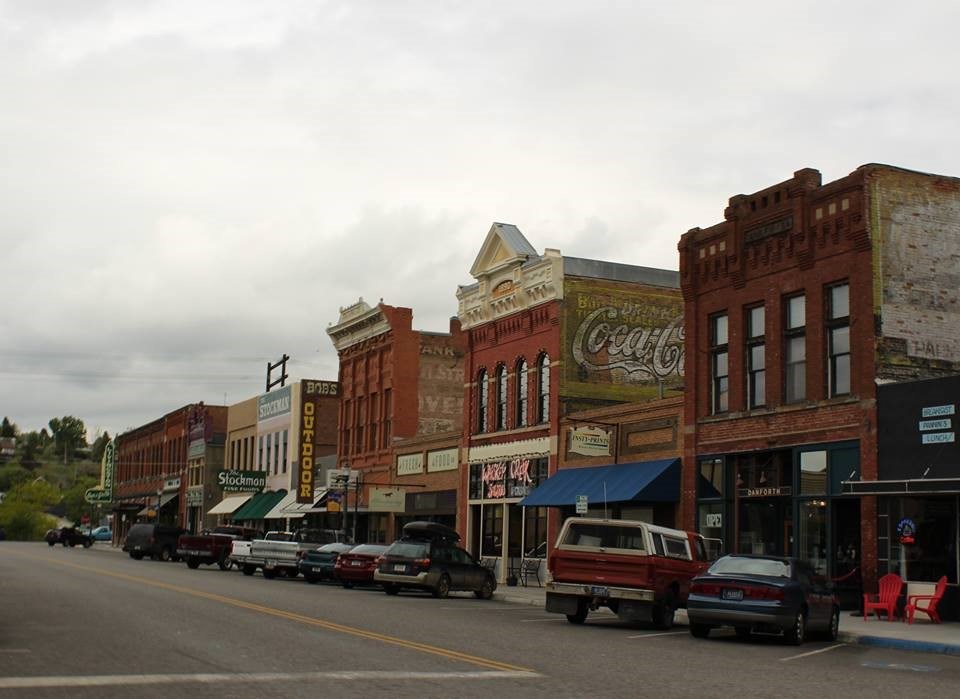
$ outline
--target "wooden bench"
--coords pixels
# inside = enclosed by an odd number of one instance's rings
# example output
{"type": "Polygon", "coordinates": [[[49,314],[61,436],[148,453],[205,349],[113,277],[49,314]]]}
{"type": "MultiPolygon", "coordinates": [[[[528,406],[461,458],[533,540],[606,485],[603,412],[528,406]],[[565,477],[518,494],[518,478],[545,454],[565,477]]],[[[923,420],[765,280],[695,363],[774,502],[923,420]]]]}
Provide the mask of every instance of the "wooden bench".
{"type": "Polygon", "coordinates": [[[523,585],[528,587],[527,578],[528,575],[533,575],[537,582],[538,587],[543,587],[540,578],[540,568],[542,559],[536,558],[526,558],[522,560],[519,573],[523,585]]]}

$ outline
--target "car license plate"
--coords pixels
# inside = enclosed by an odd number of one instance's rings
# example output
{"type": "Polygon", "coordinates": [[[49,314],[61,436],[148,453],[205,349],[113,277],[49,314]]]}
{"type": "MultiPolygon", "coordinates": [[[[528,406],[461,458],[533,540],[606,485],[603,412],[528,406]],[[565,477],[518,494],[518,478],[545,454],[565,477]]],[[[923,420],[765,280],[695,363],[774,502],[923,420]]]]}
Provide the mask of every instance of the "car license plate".
{"type": "Polygon", "coordinates": [[[741,589],[723,588],[721,598],[727,600],[741,601],[743,598],[743,590],[741,589]]]}
{"type": "Polygon", "coordinates": [[[394,564],[393,569],[394,572],[402,573],[406,571],[406,565],[404,564],[394,564]]]}
{"type": "Polygon", "coordinates": [[[359,560],[354,560],[350,562],[351,567],[352,566],[359,566],[363,565],[363,562],[359,560]]]}
{"type": "Polygon", "coordinates": [[[605,597],[609,596],[609,590],[607,587],[597,586],[591,586],[590,590],[590,594],[597,597],[605,597]]]}

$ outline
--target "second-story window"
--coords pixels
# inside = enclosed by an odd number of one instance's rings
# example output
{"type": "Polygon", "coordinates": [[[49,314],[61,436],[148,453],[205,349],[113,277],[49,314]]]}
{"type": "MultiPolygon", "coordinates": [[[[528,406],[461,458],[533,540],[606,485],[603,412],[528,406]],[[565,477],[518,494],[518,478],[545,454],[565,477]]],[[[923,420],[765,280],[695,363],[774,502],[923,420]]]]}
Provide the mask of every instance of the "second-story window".
{"type": "Polygon", "coordinates": [[[507,404],[508,383],[507,370],[504,365],[499,365],[496,371],[496,430],[503,430],[507,429],[507,404]]]}
{"type": "Polygon", "coordinates": [[[806,398],[806,368],[805,295],[798,295],[786,298],[784,312],[784,375],[785,381],[784,392],[785,402],[790,403],[802,401],[806,398]]]}
{"type": "Polygon", "coordinates": [[[476,433],[483,433],[487,431],[488,399],[488,388],[487,375],[485,370],[480,370],[477,377],[477,414],[476,433]]]}
{"type": "Polygon", "coordinates": [[[537,367],[537,393],[538,397],[537,412],[538,423],[545,423],[549,421],[550,385],[550,360],[548,354],[544,353],[538,358],[537,367]]]}
{"type": "Polygon", "coordinates": [[[828,374],[828,395],[832,397],[849,394],[851,390],[851,378],[849,322],[849,285],[845,283],[829,287],[827,295],[828,374]]]}
{"type": "Polygon", "coordinates": [[[728,411],[729,384],[728,367],[728,316],[724,314],[719,314],[711,317],[709,322],[710,332],[711,411],[714,415],[728,411]]]}
{"type": "Polygon", "coordinates": [[[516,372],[515,377],[516,391],[515,395],[516,405],[516,427],[523,427],[527,425],[528,397],[528,366],[525,359],[521,358],[516,365],[516,372]]]}
{"type": "Polygon", "coordinates": [[[765,314],[763,305],[747,309],[747,386],[748,408],[752,409],[764,406],[766,402],[765,397],[765,314]]]}

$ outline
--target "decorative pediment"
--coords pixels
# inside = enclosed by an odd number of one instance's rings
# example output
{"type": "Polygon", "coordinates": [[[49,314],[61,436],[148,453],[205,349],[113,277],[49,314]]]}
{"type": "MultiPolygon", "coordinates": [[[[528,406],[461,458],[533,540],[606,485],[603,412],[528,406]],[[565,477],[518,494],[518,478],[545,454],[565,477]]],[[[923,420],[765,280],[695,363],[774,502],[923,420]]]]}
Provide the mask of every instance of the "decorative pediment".
{"type": "Polygon", "coordinates": [[[512,266],[520,266],[529,259],[538,257],[536,251],[530,244],[515,225],[501,223],[493,223],[470,271],[471,275],[478,280],[488,277],[512,266]]]}
{"type": "Polygon", "coordinates": [[[338,323],[327,328],[326,332],[331,339],[338,353],[350,346],[390,331],[390,325],[379,306],[371,308],[362,298],[356,303],[340,309],[340,315],[338,323]]]}

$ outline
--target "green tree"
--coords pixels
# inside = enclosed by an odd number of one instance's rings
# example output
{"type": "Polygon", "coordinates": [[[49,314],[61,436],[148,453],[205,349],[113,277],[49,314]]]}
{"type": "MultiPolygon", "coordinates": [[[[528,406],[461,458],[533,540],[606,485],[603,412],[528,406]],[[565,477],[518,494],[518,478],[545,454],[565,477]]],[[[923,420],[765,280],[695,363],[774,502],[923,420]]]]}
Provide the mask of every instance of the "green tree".
{"type": "Polygon", "coordinates": [[[0,467],[0,492],[7,492],[14,489],[17,484],[27,480],[30,475],[30,471],[25,468],[20,464],[16,463],[10,463],[0,467]]]}
{"type": "Polygon", "coordinates": [[[85,425],[82,420],[72,416],[65,416],[61,418],[53,418],[48,423],[53,437],[57,455],[63,455],[67,461],[75,449],[87,446],[85,425]]]}
{"type": "Polygon", "coordinates": [[[0,524],[5,530],[8,538],[18,540],[33,540],[41,538],[46,530],[55,525],[55,520],[42,511],[60,500],[60,495],[53,487],[41,479],[30,481],[22,481],[6,494],[4,501],[0,506],[0,524]]]}
{"type": "Polygon", "coordinates": [[[91,453],[91,460],[98,464],[102,461],[104,452],[107,444],[111,441],[111,436],[105,431],[99,435],[94,442],[91,453]]]}
{"type": "Polygon", "coordinates": [[[16,437],[19,431],[16,424],[12,423],[7,417],[4,417],[0,426],[0,437],[16,437]]]}

